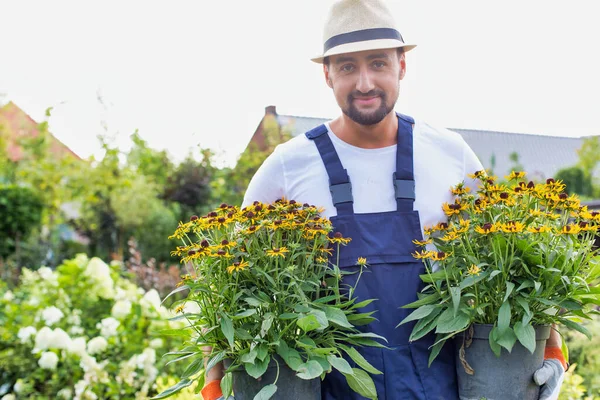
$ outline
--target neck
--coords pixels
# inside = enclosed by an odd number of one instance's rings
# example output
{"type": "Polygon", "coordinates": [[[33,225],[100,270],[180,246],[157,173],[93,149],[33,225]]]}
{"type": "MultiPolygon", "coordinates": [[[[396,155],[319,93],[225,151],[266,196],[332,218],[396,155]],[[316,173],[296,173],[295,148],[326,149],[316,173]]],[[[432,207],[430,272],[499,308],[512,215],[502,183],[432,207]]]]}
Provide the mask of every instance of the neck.
{"type": "Polygon", "coordinates": [[[395,112],[391,111],[383,120],[376,124],[367,126],[358,124],[344,114],[334,120],[330,123],[330,127],[336,136],[345,142],[354,146],[367,149],[381,148],[391,146],[397,144],[397,137],[398,121],[395,112]]]}

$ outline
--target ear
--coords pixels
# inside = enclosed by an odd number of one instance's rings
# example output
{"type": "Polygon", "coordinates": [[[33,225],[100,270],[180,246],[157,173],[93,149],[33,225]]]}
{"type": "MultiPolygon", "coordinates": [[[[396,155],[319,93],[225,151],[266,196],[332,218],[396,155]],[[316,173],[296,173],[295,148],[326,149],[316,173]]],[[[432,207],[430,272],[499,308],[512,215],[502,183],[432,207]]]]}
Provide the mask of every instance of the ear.
{"type": "Polygon", "coordinates": [[[333,84],[331,78],[330,79],[330,74],[328,66],[325,64],[323,64],[323,70],[326,83],[330,88],[333,88],[333,84]]]}
{"type": "Polygon", "coordinates": [[[399,80],[401,80],[405,77],[406,73],[406,66],[405,55],[406,54],[402,53],[399,59],[400,70],[399,75],[399,80]]]}

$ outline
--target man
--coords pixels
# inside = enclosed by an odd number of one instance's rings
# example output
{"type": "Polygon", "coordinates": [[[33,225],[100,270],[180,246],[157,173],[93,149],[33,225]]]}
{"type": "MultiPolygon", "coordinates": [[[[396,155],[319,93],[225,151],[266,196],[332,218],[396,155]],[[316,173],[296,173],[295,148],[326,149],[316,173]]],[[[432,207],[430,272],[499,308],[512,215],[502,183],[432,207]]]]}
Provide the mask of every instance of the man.
{"type": "MultiPolygon", "coordinates": [[[[404,43],[388,10],[380,0],[343,0],[334,4],[325,26],[324,53],[312,60],[322,64],[326,83],[331,89],[342,112],[341,116],[279,146],[255,174],[246,193],[243,207],[256,200],[267,203],[283,197],[324,207],[336,230],[353,241],[342,250],[340,268],[353,268],[358,256],[366,257],[370,266],[368,274],[363,275],[355,294],[360,298],[377,298],[377,321],[369,325],[368,329],[387,338],[391,350],[360,349],[364,357],[384,374],[373,376],[380,399],[457,399],[455,360],[451,343],[444,347],[429,369],[427,363],[434,335],[409,344],[408,339],[413,326],[395,326],[411,311],[398,308],[415,300],[421,283],[422,263],[410,255],[415,250],[411,240],[421,238],[423,229],[445,219],[441,203],[454,201],[448,188],[462,181],[475,186],[466,175],[484,168],[459,134],[433,128],[424,123],[393,112],[399,94],[400,84],[406,73],[405,53],[416,46],[404,43]]],[[[335,371],[327,375],[322,385],[322,395],[325,400],[362,398],[348,388],[344,378],[335,371]]],[[[539,385],[548,381],[541,398],[548,398],[557,387],[563,368],[560,361],[551,360],[536,375],[539,385]]],[[[218,396],[219,369],[207,378],[217,378],[202,391],[206,398],[218,396]]],[[[553,346],[548,355],[560,358],[560,339],[555,333],[548,345],[553,346]]]]}

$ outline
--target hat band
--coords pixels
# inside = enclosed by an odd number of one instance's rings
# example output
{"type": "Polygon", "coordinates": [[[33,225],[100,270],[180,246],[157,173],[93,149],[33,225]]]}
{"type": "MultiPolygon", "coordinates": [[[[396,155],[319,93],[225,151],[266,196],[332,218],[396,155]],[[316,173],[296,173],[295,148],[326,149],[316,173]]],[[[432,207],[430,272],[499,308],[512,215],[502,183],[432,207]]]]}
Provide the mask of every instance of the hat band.
{"type": "Polygon", "coordinates": [[[398,31],[392,28],[373,28],[371,29],[367,29],[350,32],[334,36],[327,40],[324,44],[324,53],[334,47],[345,44],[350,43],[358,42],[381,39],[395,39],[404,43],[402,36],[398,31]]]}

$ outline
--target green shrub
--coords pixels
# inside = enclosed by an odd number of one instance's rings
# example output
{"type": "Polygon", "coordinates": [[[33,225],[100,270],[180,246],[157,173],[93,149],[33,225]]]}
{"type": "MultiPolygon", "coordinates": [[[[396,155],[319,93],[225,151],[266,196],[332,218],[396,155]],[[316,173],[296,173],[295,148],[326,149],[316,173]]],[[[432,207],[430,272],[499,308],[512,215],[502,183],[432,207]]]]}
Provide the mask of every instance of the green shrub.
{"type": "Polygon", "coordinates": [[[5,258],[10,255],[18,248],[19,242],[25,240],[30,232],[40,226],[42,217],[43,204],[39,196],[32,190],[26,187],[12,186],[0,186],[0,258],[5,258]]]}
{"type": "Polygon", "coordinates": [[[53,399],[67,398],[90,399],[123,399],[146,398],[156,393],[155,382],[161,370],[165,379],[177,371],[165,367],[159,356],[180,344],[159,336],[158,331],[181,327],[180,323],[167,321],[173,315],[161,305],[159,294],[154,290],[146,291],[120,276],[121,267],[117,264],[108,265],[97,258],[90,259],[80,253],[76,258],[66,261],[54,271],[46,267],[33,271],[23,268],[20,285],[13,291],[7,291],[5,285],[0,284],[0,380],[0,398],[7,393],[16,393],[18,398],[53,399]]]}

